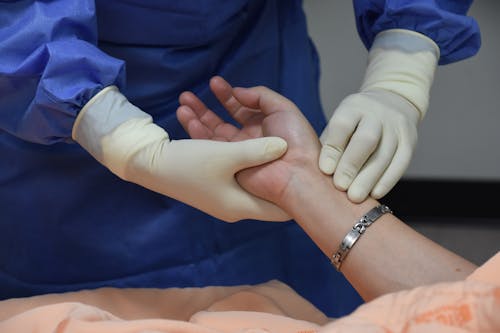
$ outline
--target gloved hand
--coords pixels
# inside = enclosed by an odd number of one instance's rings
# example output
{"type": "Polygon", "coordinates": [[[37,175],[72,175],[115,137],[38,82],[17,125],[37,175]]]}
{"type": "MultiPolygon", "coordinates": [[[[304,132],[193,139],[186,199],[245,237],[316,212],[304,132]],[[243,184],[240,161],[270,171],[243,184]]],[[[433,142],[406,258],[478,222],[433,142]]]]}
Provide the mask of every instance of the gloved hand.
{"type": "Polygon", "coordinates": [[[237,142],[219,142],[207,140],[170,140],[167,132],[152,122],[151,116],[131,104],[119,91],[116,87],[107,87],[97,94],[80,112],[73,127],[73,139],[85,148],[92,156],[122,179],[135,183],[154,191],[181,201],[227,222],[232,222],[247,218],[271,221],[282,221],[289,220],[287,214],[271,203],[253,196],[241,188],[235,179],[235,174],[240,170],[269,162],[278,158],[285,153],[287,145],[283,139],[275,137],[262,138],[237,142]]]}
{"type": "Polygon", "coordinates": [[[369,60],[363,83],[360,92],[349,96],[343,100],[336,110],[320,138],[323,145],[319,160],[319,167],[326,174],[332,175],[336,188],[347,191],[349,199],[354,202],[362,202],[369,194],[377,200],[387,194],[398,181],[408,167],[417,139],[417,125],[424,116],[428,107],[430,89],[439,57],[439,48],[432,40],[418,33],[406,30],[393,29],[378,34],[369,52],[369,60]]]}

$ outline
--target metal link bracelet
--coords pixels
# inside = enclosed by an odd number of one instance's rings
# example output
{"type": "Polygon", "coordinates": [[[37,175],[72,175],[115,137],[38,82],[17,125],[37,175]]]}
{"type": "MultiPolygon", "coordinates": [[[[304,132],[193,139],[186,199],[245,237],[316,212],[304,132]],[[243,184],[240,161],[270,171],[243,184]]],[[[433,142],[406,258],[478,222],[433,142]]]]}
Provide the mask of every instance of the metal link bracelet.
{"type": "Polygon", "coordinates": [[[337,251],[332,255],[331,260],[332,265],[339,271],[341,267],[342,263],[347,256],[350,250],[356,242],[369,226],[375,222],[379,218],[383,215],[387,213],[392,213],[392,210],[388,206],[382,205],[373,208],[360,219],[352,228],[347,234],[342,241],[337,251]]]}

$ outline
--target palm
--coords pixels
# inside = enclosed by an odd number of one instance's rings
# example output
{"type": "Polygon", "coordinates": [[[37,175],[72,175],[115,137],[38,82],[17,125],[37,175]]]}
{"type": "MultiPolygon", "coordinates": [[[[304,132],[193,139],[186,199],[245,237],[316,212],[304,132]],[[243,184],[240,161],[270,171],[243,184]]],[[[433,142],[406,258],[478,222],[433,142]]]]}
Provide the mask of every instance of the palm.
{"type": "Polygon", "coordinates": [[[247,190],[253,194],[275,203],[279,203],[296,168],[316,167],[316,161],[319,150],[319,142],[313,130],[294,104],[285,98],[265,88],[250,88],[260,90],[261,95],[251,90],[239,91],[233,90],[231,86],[218,77],[211,82],[212,89],[221,103],[241,126],[241,129],[225,122],[203,104],[197,97],[190,93],[184,93],[180,98],[181,106],[178,111],[178,118],[192,138],[231,141],[237,141],[265,136],[280,136],[288,142],[288,152],[280,159],[265,165],[244,170],[237,174],[238,182],[247,190]],[[239,96],[239,100],[235,99],[235,94],[239,96]]]}

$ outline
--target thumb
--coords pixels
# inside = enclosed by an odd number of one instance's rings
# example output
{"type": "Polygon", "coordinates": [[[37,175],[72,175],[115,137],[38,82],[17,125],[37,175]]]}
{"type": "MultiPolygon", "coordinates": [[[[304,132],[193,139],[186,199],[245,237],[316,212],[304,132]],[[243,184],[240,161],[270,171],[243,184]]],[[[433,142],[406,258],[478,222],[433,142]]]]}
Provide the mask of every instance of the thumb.
{"type": "Polygon", "coordinates": [[[235,172],[243,169],[252,167],[267,163],[279,158],[287,151],[287,142],[283,139],[279,137],[262,137],[264,138],[259,138],[230,143],[235,151],[233,153],[233,157],[235,172]]]}

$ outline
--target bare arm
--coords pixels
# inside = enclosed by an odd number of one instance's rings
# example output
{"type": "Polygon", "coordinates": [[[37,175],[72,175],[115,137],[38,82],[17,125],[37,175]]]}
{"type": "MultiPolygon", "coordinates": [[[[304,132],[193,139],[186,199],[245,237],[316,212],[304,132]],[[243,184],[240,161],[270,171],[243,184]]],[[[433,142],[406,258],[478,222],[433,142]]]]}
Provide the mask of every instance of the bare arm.
{"type": "MultiPolygon", "coordinates": [[[[363,298],[367,301],[386,293],[444,281],[460,280],[465,278],[477,267],[473,264],[430,240],[409,227],[396,217],[390,214],[385,214],[367,229],[352,248],[341,267],[341,271],[363,298]]],[[[295,174],[282,208],[289,213],[313,240],[326,256],[331,257],[337,250],[342,239],[357,221],[379,202],[369,198],[360,204],[354,204],[349,201],[345,193],[337,190],[329,177],[305,170],[295,174]]]]}
{"type": "MultiPolygon", "coordinates": [[[[256,87],[247,89],[233,88],[219,77],[211,81],[211,88],[222,104],[243,127],[239,128],[225,123],[192,94],[183,94],[180,99],[182,105],[178,111],[178,118],[193,138],[229,140],[239,140],[260,136],[280,136],[288,142],[288,151],[281,159],[263,166],[244,170],[238,174],[238,182],[251,193],[276,204],[292,216],[323,252],[326,256],[331,257],[346,234],[359,219],[379,202],[370,198],[358,205],[349,201],[345,193],[337,190],[329,177],[321,173],[317,165],[320,148],[319,140],[308,123],[294,104],[282,96],[264,87],[256,87]]],[[[385,214],[365,232],[351,250],[341,267],[342,272],[365,300],[370,300],[383,294],[442,281],[462,280],[476,268],[473,264],[428,239],[407,226],[393,215],[385,214]]]]}

